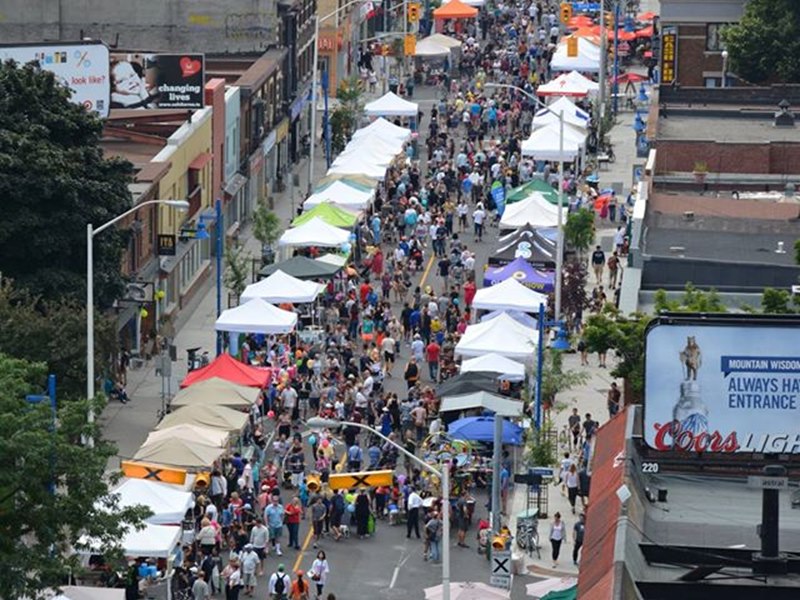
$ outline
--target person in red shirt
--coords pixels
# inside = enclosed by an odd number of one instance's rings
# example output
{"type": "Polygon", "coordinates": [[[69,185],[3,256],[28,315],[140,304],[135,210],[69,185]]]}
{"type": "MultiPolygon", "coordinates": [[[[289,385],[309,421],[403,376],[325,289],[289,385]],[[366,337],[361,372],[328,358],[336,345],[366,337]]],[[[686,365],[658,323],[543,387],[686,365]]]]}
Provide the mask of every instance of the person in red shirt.
{"type": "Polygon", "coordinates": [[[370,267],[373,274],[379,279],[383,272],[383,264],[384,260],[382,250],[378,249],[372,259],[370,267]]]}
{"type": "Polygon", "coordinates": [[[367,303],[367,297],[369,294],[371,287],[366,279],[359,287],[359,293],[361,304],[364,305],[367,303]]]}
{"type": "Polygon", "coordinates": [[[470,279],[465,283],[463,287],[464,291],[464,296],[465,304],[467,308],[471,307],[473,301],[476,293],[477,289],[476,285],[474,281],[470,279]]]}
{"type": "Polygon", "coordinates": [[[299,539],[299,529],[302,512],[303,511],[299,497],[295,496],[289,504],[284,509],[285,518],[289,534],[289,546],[297,550],[300,550],[299,539]]]}
{"type": "Polygon", "coordinates": [[[435,382],[438,380],[438,374],[439,360],[441,348],[433,338],[426,348],[426,359],[428,363],[430,379],[435,382]]]}

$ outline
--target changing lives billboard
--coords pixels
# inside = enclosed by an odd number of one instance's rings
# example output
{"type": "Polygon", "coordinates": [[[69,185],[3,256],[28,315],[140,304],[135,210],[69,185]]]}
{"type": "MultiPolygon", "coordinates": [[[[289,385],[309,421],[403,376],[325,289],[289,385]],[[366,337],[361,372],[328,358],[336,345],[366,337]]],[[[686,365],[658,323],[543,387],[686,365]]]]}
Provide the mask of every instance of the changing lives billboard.
{"type": "Polygon", "coordinates": [[[663,451],[715,452],[800,453],[800,327],[797,322],[758,321],[751,324],[738,320],[706,322],[678,320],[657,323],[647,331],[645,352],[644,430],[646,443],[653,449],[663,451]]]}
{"type": "Polygon", "coordinates": [[[22,64],[37,62],[43,70],[52,72],[56,78],[72,91],[72,100],[76,103],[82,105],[90,112],[95,112],[101,117],[107,117],[109,109],[110,82],[109,67],[109,50],[102,42],[77,42],[75,43],[61,43],[21,44],[10,46],[0,46],[0,60],[5,61],[10,59],[22,64]]]}
{"type": "Polygon", "coordinates": [[[198,109],[203,108],[204,70],[204,54],[163,54],[113,53],[111,57],[110,67],[111,83],[111,107],[133,109],[160,108],[175,108],[198,109]]]}

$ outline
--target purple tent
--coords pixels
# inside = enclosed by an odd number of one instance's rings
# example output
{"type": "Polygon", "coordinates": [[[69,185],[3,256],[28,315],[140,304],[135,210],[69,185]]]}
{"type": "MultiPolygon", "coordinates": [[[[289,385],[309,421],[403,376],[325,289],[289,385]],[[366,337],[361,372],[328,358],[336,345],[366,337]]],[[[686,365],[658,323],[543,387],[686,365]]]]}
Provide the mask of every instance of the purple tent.
{"type": "Polygon", "coordinates": [[[536,269],[528,262],[524,258],[520,257],[501,267],[491,267],[487,268],[484,274],[484,279],[483,286],[488,287],[494,285],[512,277],[519,282],[532,289],[544,293],[549,293],[554,291],[554,271],[549,271],[536,269]]]}

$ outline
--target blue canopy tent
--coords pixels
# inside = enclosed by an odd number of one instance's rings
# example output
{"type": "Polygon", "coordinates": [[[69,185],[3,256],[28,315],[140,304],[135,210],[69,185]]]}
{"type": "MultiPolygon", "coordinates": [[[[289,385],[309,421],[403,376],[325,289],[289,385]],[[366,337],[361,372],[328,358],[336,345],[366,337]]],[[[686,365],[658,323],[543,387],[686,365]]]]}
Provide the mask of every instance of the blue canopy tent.
{"type": "MultiPolygon", "coordinates": [[[[448,432],[451,437],[467,441],[472,441],[488,443],[492,443],[494,438],[494,416],[479,416],[477,417],[466,417],[455,421],[450,424],[448,428],[448,432]]],[[[503,435],[502,440],[504,444],[519,446],[522,445],[522,437],[523,429],[507,420],[503,420],[503,435]]]]}

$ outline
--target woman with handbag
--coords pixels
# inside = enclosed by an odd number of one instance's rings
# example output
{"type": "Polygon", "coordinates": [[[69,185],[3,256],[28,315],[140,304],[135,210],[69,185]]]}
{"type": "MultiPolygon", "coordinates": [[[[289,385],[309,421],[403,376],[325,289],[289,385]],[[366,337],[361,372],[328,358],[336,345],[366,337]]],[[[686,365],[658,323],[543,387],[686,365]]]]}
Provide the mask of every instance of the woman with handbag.
{"type": "Polygon", "coordinates": [[[316,584],[317,596],[318,599],[322,598],[323,589],[327,581],[327,577],[330,570],[328,561],[327,561],[325,552],[321,549],[317,554],[317,556],[313,563],[309,573],[311,580],[316,584]]]}

